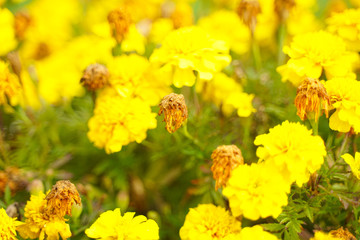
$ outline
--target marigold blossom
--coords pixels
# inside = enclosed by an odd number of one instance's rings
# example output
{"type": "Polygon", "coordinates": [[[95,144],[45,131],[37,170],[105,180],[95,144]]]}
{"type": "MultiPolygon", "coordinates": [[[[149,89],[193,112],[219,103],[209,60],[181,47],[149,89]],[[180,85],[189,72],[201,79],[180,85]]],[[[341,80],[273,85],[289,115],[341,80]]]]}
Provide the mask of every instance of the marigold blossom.
{"type": "Polygon", "coordinates": [[[183,86],[192,86],[195,82],[194,70],[197,72],[200,79],[209,80],[213,78],[214,74],[230,63],[231,59],[230,55],[228,53],[229,49],[224,42],[211,38],[209,34],[199,27],[184,27],[171,32],[164,40],[161,47],[159,49],[155,49],[150,58],[150,61],[157,64],[163,65],[162,68],[166,71],[170,72],[173,76],[173,82],[174,86],[180,88],[183,86]]]}
{"type": "Polygon", "coordinates": [[[163,98],[160,103],[159,105],[160,107],[158,115],[160,116],[163,112],[164,114],[164,122],[166,122],[166,129],[169,133],[173,133],[174,132],[181,127],[181,126],[187,118],[188,116],[187,106],[186,105],[184,95],[180,94],[171,93],[163,98]]]}
{"type": "Polygon", "coordinates": [[[241,222],[237,221],[235,217],[231,216],[231,214],[222,207],[211,204],[200,204],[195,208],[191,208],[189,212],[186,216],[184,224],[180,230],[180,236],[181,240],[217,240],[224,239],[228,240],[232,239],[236,240],[241,230],[241,222]]]}
{"type": "Polygon", "coordinates": [[[1,8],[1,5],[0,7],[0,30],[1,28],[0,35],[0,56],[4,56],[5,55],[16,47],[17,43],[15,36],[14,22],[15,22],[14,16],[10,11],[9,9],[5,8],[1,8]]]}
{"type": "Polygon", "coordinates": [[[7,104],[8,102],[7,97],[9,100],[11,105],[15,105],[18,104],[22,93],[22,88],[19,81],[18,77],[14,74],[9,71],[9,67],[8,64],[0,60],[0,105],[7,104]]]}
{"type": "Polygon", "coordinates": [[[108,154],[120,151],[123,146],[135,141],[138,143],[142,142],[146,137],[147,130],[155,128],[157,123],[155,118],[156,114],[151,112],[150,106],[145,102],[137,98],[126,98],[122,97],[113,89],[108,88],[103,90],[97,98],[93,116],[88,123],[89,128],[88,137],[94,144],[96,147],[105,148],[105,150],[108,154]]]}
{"type": "Polygon", "coordinates": [[[355,158],[348,153],[345,154],[341,156],[350,167],[352,172],[356,178],[360,179],[360,153],[358,152],[355,153],[355,158]]]}
{"type": "Polygon", "coordinates": [[[229,203],[233,216],[243,216],[251,220],[256,220],[260,218],[265,218],[271,216],[277,218],[282,211],[282,207],[286,205],[288,200],[287,194],[290,190],[290,184],[286,181],[284,179],[281,173],[277,170],[275,165],[262,163],[258,164],[254,164],[248,165],[240,165],[233,170],[225,188],[224,187],[223,194],[229,199],[229,203]]]}
{"type": "Polygon", "coordinates": [[[329,233],[331,236],[337,238],[335,239],[348,240],[356,240],[355,236],[346,229],[343,229],[343,227],[338,228],[340,229],[330,231],[329,233]]]}
{"type": "Polygon", "coordinates": [[[15,240],[17,239],[16,234],[16,227],[22,224],[21,222],[17,221],[16,222],[16,218],[12,218],[8,216],[5,210],[6,209],[1,208],[0,211],[0,239],[5,240],[15,240]]]}
{"type": "Polygon", "coordinates": [[[111,11],[108,15],[108,19],[107,17],[110,26],[112,35],[116,40],[120,44],[124,38],[125,34],[127,34],[129,30],[129,28],[132,22],[131,23],[131,18],[129,12],[124,8],[120,9],[118,9],[111,11]]]}
{"type": "Polygon", "coordinates": [[[130,240],[138,239],[147,240],[155,240],[159,239],[159,228],[157,224],[154,220],[148,219],[144,216],[140,215],[136,217],[134,212],[126,212],[122,217],[119,207],[114,210],[107,211],[101,214],[99,218],[90,226],[90,228],[86,229],[85,234],[90,238],[108,240],[119,240],[117,239],[130,240]]]}
{"type": "Polygon", "coordinates": [[[331,235],[326,233],[320,231],[319,231],[315,232],[315,233],[314,237],[310,238],[310,240],[342,240],[331,235]]]}
{"type": "Polygon", "coordinates": [[[323,31],[319,31],[317,32],[308,33],[295,36],[289,46],[284,46],[283,51],[291,57],[286,64],[277,68],[277,70],[282,76],[283,81],[289,80],[293,85],[298,86],[305,77],[319,79],[323,72],[325,72],[327,78],[353,76],[352,69],[352,65],[358,58],[355,53],[347,51],[345,42],[339,37],[323,31]]]}
{"type": "Polygon", "coordinates": [[[261,240],[278,240],[278,238],[270,233],[265,231],[264,231],[262,227],[258,225],[251,227],[246,227],[242,229],[239,236],[239,240],[256,240],[254,239],[261,240]]]}
{"type": "Polygon", "coordinates": [[[244,160],[240,149],[235,145],[223,145],[218,147],[211,153],[211,158],[213,161],[213,165],[211,166],[211,170],[213,173],[213,177],[216,181],[215,189],[225,186],[230,176],[232,171],[237,167],[242,164],[244,164],[244,160]]]}
{"type": "Polygon", "coordinates": [[[324,143],[320,136],[313,136],[312,131],[307,129],[305,126],[298,123],[293,123],[286,121],[279,125],[275,126],[274,128],[270,129],[268,134],[264,134],[257,136],[254,142],[255,145],[260,145],[257,150],[256,153],[260,160],[276,166],[284,177],[289,183],[296,182],[298,186],[300,186],[309,180],[310,175],[319,169],[324,161],[324,156],[326,156],[326,151],[324,143]]]}
{"type": "Polygon", "coordinates": [[[259,3],[258,0],[241,0],[238,6],[237,11],[238,14],[243,21],[249,28],[252,34],[254,33],[257,21],[257,16],[260,12],[261,14],[261,8],[259,3]]]}
{"type": "Polygon", "coordinates": [[[357,133],[360,132],[360,98],[359,94],[360,90],[360,82],[352,78],[335,78],[329,80],[325,82],[325,86],[327,91],[330,98],[331,106],[337,110],[331,115],[329,121],[329,125],[331,129],[341,132],[349,132],[352,128],[356,134],[357,133]]]}

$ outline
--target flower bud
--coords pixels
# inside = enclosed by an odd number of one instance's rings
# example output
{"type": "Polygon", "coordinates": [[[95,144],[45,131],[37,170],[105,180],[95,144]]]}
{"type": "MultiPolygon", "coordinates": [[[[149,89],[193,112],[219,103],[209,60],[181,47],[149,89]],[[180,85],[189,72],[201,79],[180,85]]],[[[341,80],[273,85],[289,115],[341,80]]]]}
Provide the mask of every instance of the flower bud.
{"type": "Polygon", "coordinates": [[[103,87],[108,84],[109,74],[108,70],[105,66],[101,64],[96,63],[90,65],[84,70],[82,78],[80,79],[80,83],[90,91],[94,91],[103,87]]]}

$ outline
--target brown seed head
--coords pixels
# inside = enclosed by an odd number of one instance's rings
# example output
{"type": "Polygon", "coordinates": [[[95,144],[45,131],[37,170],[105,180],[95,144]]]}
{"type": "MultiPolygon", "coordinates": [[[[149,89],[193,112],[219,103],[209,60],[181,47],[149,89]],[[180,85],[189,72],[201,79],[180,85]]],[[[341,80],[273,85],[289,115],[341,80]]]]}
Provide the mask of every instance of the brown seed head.
{"type": "Polygon", "coordinates": [[[257,21],[257,16],[260,12],[261,14],[261,8],[259,2],[256,0],[241,0],[241,1],[238,6],[237,11],[237,13],[239,16],[243,21],[249,28],[250,29],[252,34],[254,34],[255,29],[257,21]]]}
{"type": "Polygon", "coordinates": [[[31,20],[30,15],[24,12],[17,12],[15,15],[15,23],[14,21],[15,34],[16,38],[23,41],[26,31],[30,25],[31,24],[31,20]]]}
{"type": "Polygon", "coordinates": [[[131,18],[129,13],[123,8],[119,9],[117,9],[112,11],[109,13],[107,18],[110,25],[111,31],[112,36],[115,38],[118,43],[121,43],[124,38],[125,34],[129,31],[129,27],[131,23],[131,18]]]}
{"type": "Polygon", "coordinates": [[[90,91],[94,91],[103,87],[108,84],[108,80],[110,75],[107,68],[104,65],[96,63],[90,65],[84,70],[82,78],[80,79],[80,83],[90,91]]]}
{"type": "Polygon", "coordinates": [[[164,120],[166,123],[166,128],[169,133],[172,133],[176,131],[188,117],[187,107],[185,102],[184,95],[180,94],[171,93],[163,98],[159,104],[160,108],[158,115],[160,116],[163,112],[164,114],[164,120]]]}
{"type": "Polygon", "coordinates": [[[213,152],[211,156],[213,163],[211,170],[213,173],[213,177],[216,181],[215,190],[223,186],[226,186],[227,182],[231,175],[232,170],[239,166],[239,165],[244,164],[244,160],[241,151],[237,146],[233,145],[223,145],[217,147],[213,152]]]}
{"type": "Polygon", "coordinates": [[[275,6],[275,11],[276,13],[279,17],[281,21],[285,21],[288,17],[291,10],[296,5],[295,0],[275,0],[274,4],[275,6]]]}
{"type": "Polygon", "coordinates": [[[330,235],[337,238],[337,239],[346,240],[356,240],[355,236],[352,234],[346,229],[344,230],[342,226],[341,228],[340,228],[336,230],[330,231],[330,235]]]}
{"type": "Polygon", "coordinates": [[[56,181],[58,182],[54,185],[53,185],[52,189],[45,198],[47,201],[47,206],[43,210],[46,215],[50,217],[55,216],[62,218],[66,215],[71,216],[71,208],[74,203],[81,205],[81,199],[79,194],[74,184],[67,180],[56,181]]]}
{"type": "Polygon", "coordinates": [[[295,100],[295,105],[297,108],[297,115],[303,120],[307,119],[309,113],[315,113],[315,121],[317,121],[319,116],[321,113],[321,107],[323,108],[327,118],[328,116],[328,110],[330,103],[330,99],[324,86],[319,80],[311,78],[306,78],[297,89],[297,94],[295,100]]]}

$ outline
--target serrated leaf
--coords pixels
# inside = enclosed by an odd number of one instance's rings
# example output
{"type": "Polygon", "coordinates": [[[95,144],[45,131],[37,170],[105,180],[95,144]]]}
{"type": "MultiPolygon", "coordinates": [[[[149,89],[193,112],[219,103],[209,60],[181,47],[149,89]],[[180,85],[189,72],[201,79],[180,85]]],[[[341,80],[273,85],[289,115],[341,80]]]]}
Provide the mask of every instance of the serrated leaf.
{"type": "MultiPolygon", "coordinates": [[[[289,233],[291,240],[300,240],[298,233],[294,228],[290,228],[289,231],[289,233]]],[[[301,231],[300,229],[299,233],[301,231]]]]}
{"type": "Polygon", "coordinates": [[[305,208],[306,217],[307,216],[309,220],[313,223],[314,219],[314,217],[312,209],[308,206],[305,208]]]}
{"type": "Polygon", "coordinates": [[[268,224],[261,224],[262,227],[266,230],[272,232],[277,232],[282,230],[283,228],[284,230],[284,225],[283,225],[276,223],[272,223],[268,224]]]}

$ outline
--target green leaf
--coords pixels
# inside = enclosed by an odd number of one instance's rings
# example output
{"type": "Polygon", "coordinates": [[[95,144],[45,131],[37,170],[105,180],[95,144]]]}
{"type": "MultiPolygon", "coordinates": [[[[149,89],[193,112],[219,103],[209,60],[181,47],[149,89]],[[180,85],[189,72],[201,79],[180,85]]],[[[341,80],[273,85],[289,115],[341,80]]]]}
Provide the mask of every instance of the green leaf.
{"type": "Polygon", "coordinates": [[[284,225],[275,223],[271,223],[269,224],[261,224],[262,227],[266,230],[272,232],[277,232],[282,230],[283,228],[284,230],[284,225]]]}

